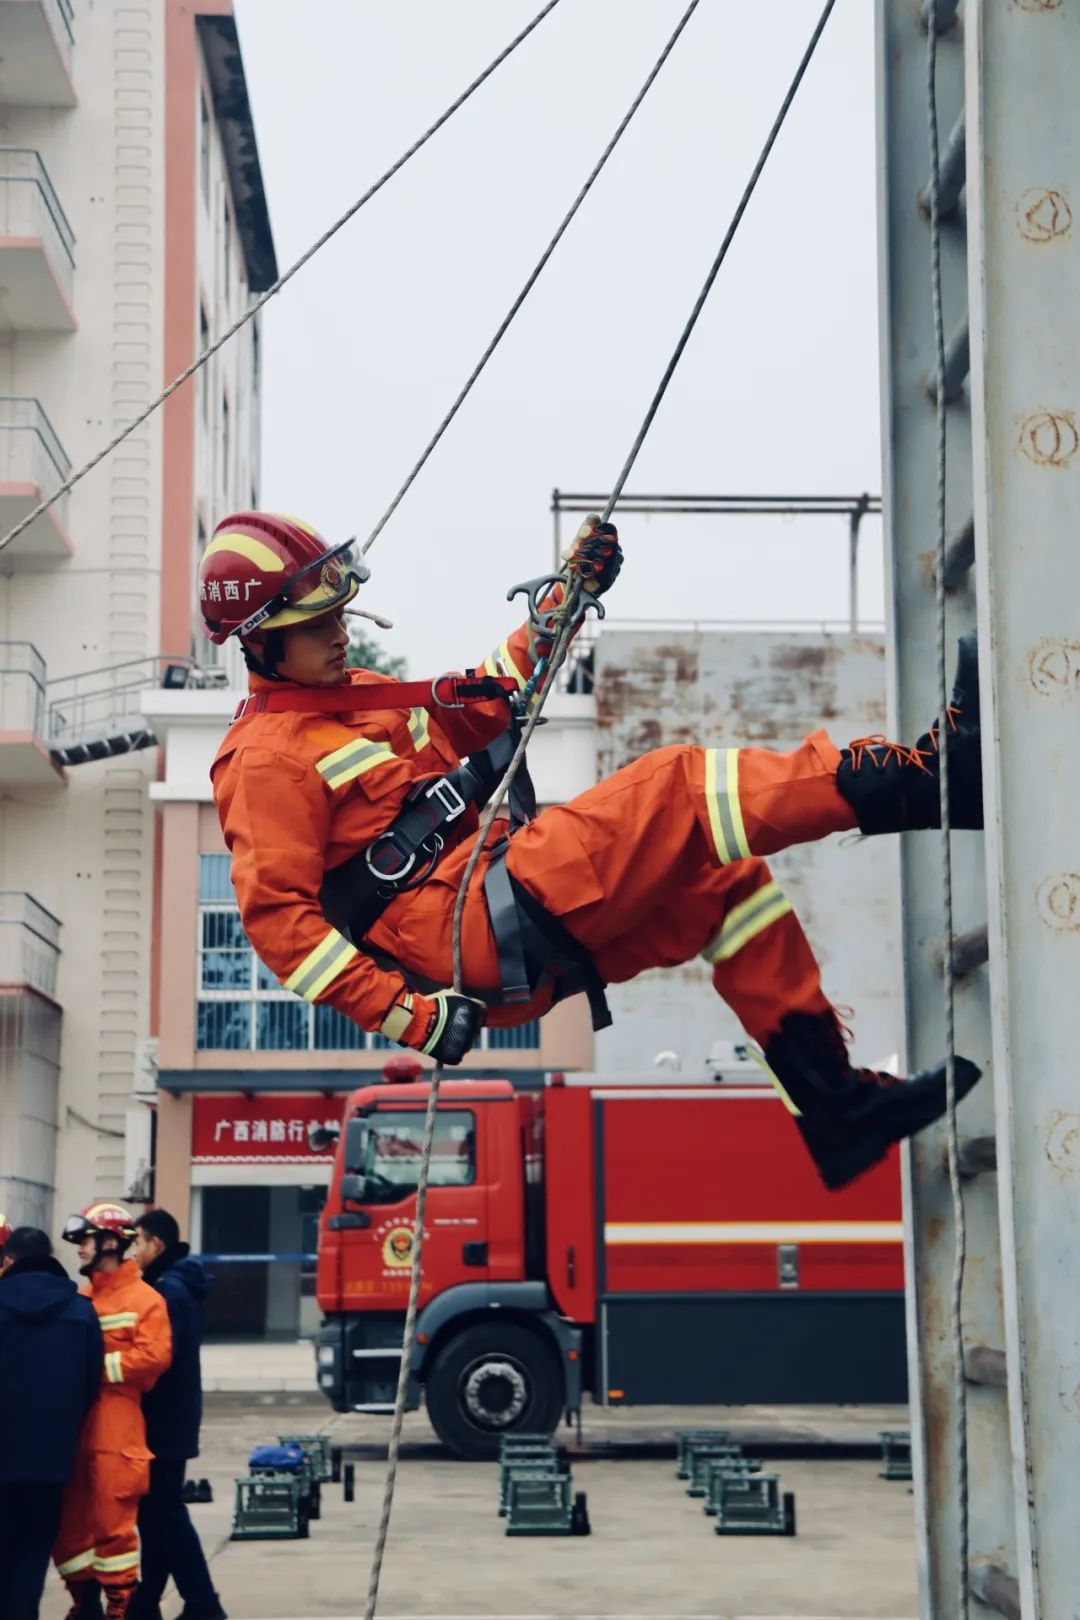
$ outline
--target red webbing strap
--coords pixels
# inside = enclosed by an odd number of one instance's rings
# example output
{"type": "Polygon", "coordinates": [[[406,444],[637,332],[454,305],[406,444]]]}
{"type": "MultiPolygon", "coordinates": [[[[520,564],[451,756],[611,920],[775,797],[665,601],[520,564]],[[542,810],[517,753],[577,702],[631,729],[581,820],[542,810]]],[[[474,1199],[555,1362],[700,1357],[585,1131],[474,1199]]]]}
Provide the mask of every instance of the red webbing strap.
{"type": "Polygon", "coordinates": [[[345,684],[328,688],[288,687],[251,694],[238,705],[233,721],[260,712],[301,712],[322,713],[367,712],[416,706],[454,709],[507,696],[518,691],[518,682],[512,677],[466,675],[442,675],[434,679],[408,682],[390,681],[345,684]]]}

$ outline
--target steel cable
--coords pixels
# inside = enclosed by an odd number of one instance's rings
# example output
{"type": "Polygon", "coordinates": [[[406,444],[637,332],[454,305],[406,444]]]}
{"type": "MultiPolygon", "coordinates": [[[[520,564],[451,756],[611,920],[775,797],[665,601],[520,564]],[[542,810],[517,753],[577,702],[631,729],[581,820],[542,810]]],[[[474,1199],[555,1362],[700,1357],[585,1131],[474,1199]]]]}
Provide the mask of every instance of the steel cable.
{"type": "Polygon", "coordinates": [[[235,335],[340,231],[431,138],[535,29],[558,4],[560,0],[547,0],[542,8],[493,60],[387,170],[347,209],[331,225],[225,332],[169,383],[159,395],[100,450],[0,539],[0,553],[114,451],[235,335]]]}
{"type": "MultiPolygon", "coordinates": [[[[439,1090],[443,1074],[441,1064],[431,1074],[417,1184],[417,1211],[401,1364],[390,1440],[383,1503],[372,1564],[364,1620],[375,1620],[380,1580],[391,1515],[415,1330],[416,1311],[422,1267],[423,1225],[439,1090]]],[[[575,617],[581,585],[578,578],[567,574],[559,624],[533,706],[513,756],[496,791],[486,807],[458,889],[452,923],[453,982],[456,993],[462,993],[462,925],[468,890],[496,817],[524,761],[526,750],[576,629],[575,617]]],[[[836,1],[828,0],[789,87],[721,245],[605,507],[603,521],[610,518],[739,225],[836,1]]],[[[667,48],[666,55],[692,10],[691,6],[667,48]]]]}
{"type": "Polygon", "coordinates": [[[927,21],[927,84],[929,151],[929,222],[936,406],[935,439],[937,554],[936,587],[936,651],[939,704],[940,812],[945,951],[942,972],[947,1105],[946,1112],[948,1172],[954,1220],[955,1246],[950,1306],[956,1433],[958,1517],[957,1620],[967,1620],[969,1613],[968,1569],[969,1551],[967,1392],[964,1368],[963,1293],[966,1258],[966,1219],[959,1161],[955,1067],[955,976],[953,958],[954,925],[949,794],[949,702],[945,568],[946,550],[947,415],[944,325],[942,303],[939,194],[940,156],[936,94],[937,6],[933,5],[927,21]]]}
{"type": "Polygon", "coordinates": [[[664,48],[528,278],[479,360],[414,466],[362,546],[361,554],[367,553],[389,521],[442,438],[507,331],[599,176],[665,63],[700,1],[691,1],[664,48]]]}

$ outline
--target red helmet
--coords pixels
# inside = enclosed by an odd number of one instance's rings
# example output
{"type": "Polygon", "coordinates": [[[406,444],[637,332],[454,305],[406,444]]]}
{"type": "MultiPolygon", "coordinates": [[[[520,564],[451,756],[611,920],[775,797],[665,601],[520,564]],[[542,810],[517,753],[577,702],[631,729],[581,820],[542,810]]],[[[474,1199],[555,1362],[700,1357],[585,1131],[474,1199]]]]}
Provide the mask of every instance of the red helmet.
{"type": "Polygon", "coordinates": [[[332,548],[311,526],[286,514],[246,511],[227,516],[217,526],[199,564],[199,596],[205,634],[212,642],[222,643],[232,635],[246,636],[257,629],[282,629],[317,618],[351,601],[370,572],[361,564],[344,565],[339,561],[354,543],[350,540],[332,548]]]}
{"type": "Polygon", "coordinates": [[[6,1216],[0,1212],[0,1258],[2,1258],[3,1251],[12,1234],[12,1228],[6,1216]]]}
{"type": "Polygon", "coordinates": [[[118,1240],[118,1244],[121,1254],[136,1237],[135,1218],[127,1208],[114,1202],[100,1201],[88,1206],[78,1214],[69,1217],[64,1226],[62,1234],[63,1240],[79,1245],[89,1237],[115,1236],[118,1240]]]}

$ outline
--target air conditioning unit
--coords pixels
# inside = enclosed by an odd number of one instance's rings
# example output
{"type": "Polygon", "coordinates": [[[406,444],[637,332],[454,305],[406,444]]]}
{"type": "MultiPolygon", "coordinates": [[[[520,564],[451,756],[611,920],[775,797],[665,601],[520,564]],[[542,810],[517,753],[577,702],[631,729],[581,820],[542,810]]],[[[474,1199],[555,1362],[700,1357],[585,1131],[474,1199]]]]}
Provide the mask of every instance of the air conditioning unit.
{"type": "Polygon", "coordinates": [[[152,1038],[139,1043],[136,1050],[132,1089],[134,1098],[145,1103],[157,1103],[158,1039],[152,1038]]]}

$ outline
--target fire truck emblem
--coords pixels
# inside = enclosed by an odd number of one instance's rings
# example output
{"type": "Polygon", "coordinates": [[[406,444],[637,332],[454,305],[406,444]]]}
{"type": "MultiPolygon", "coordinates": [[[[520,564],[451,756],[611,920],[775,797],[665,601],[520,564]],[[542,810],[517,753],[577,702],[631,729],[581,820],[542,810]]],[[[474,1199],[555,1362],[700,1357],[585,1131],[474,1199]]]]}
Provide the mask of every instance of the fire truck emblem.
{"type": "Polygon", "coordinates": [[[407,1268],[412,1264],[414,1241],[414,1232],[411,1226],[398,1225],[391,1228],[387,1233],[383,1243],[382,1256],[384,1265],[389,1268],[407,1268]]]}

